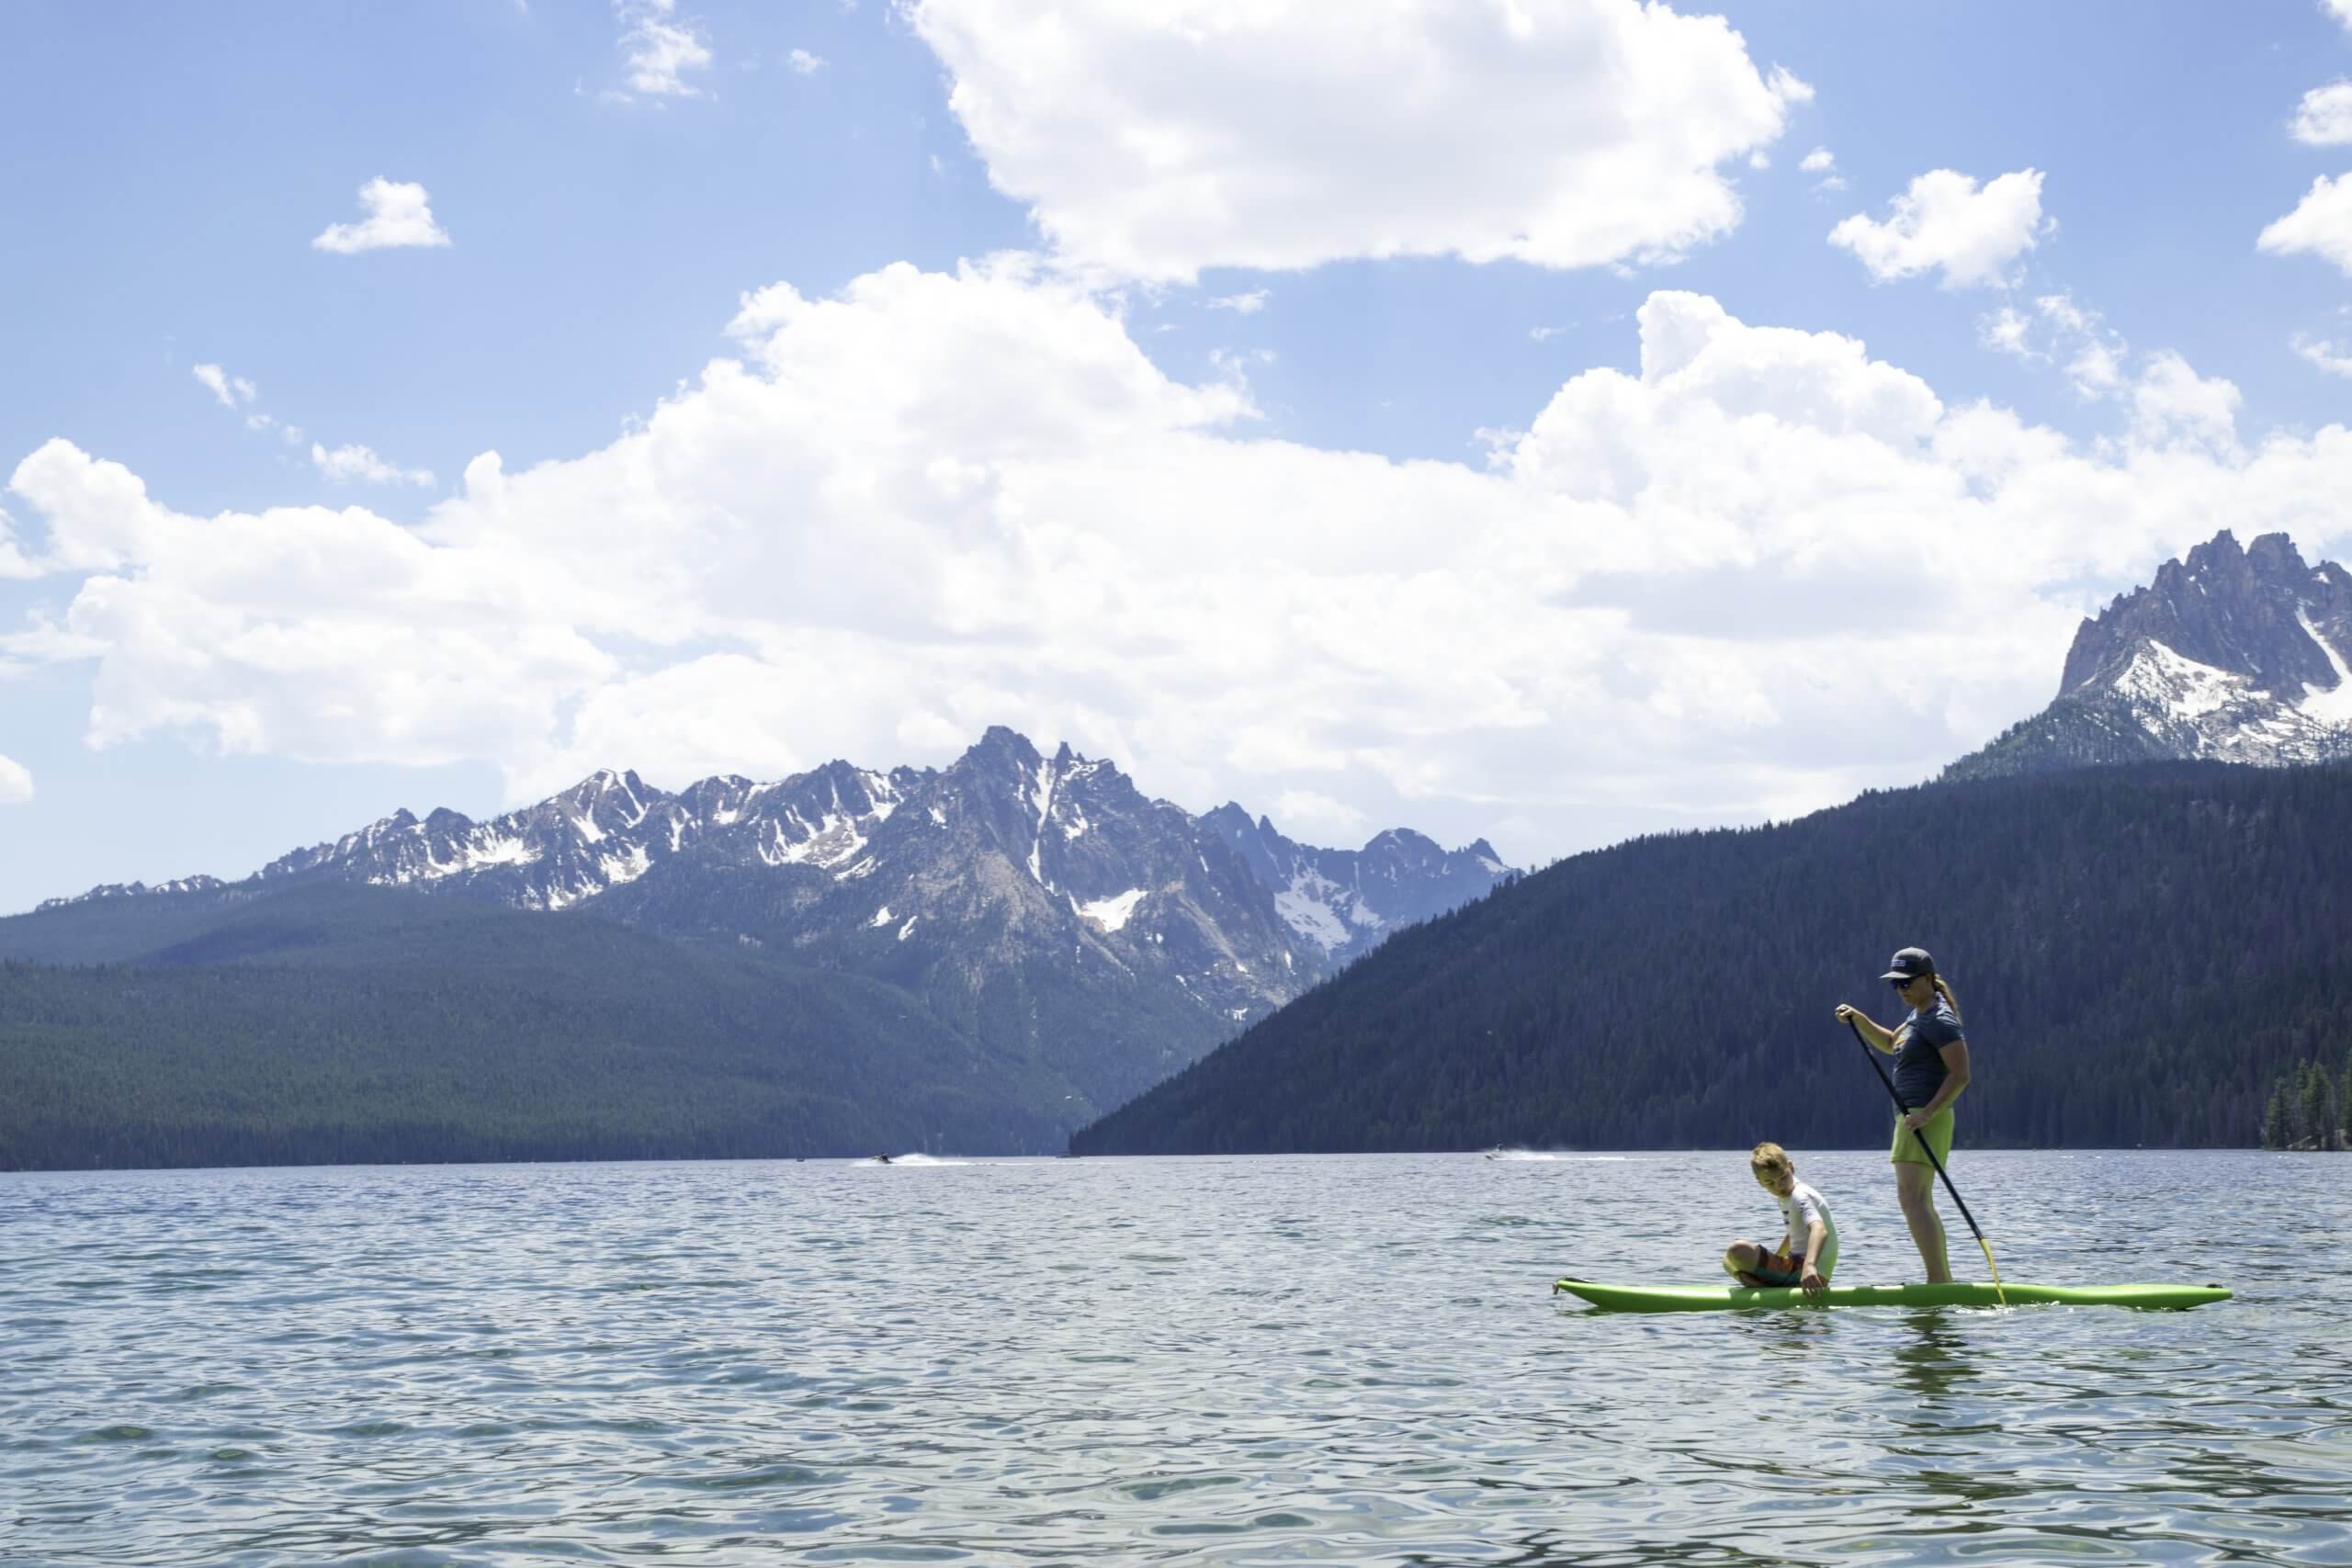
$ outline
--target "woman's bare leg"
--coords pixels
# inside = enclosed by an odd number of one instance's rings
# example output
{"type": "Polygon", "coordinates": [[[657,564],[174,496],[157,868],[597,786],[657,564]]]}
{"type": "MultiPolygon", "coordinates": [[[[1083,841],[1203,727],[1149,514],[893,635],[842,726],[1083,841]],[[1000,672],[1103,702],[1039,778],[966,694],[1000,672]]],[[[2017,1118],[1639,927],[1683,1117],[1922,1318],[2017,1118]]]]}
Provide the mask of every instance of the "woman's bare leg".
{"type": "Polygon", "coordinates": [[[1929,1283],[1951,1281],[1945,1234],[1934,1203],[1934,1168],[1923,1163],[1899,1162],[1894,1165],[1900,1204],[1911,1235],[1925,1264],[1929,1283]]]}

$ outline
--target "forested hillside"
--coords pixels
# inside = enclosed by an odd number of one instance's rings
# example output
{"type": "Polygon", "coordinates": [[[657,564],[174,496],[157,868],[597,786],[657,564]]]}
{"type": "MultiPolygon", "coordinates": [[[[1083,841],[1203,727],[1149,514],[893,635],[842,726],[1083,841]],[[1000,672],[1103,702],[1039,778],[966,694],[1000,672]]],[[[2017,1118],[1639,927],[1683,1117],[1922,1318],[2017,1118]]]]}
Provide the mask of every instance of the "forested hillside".
{"type": "Polygon", "coordinates": [[[323,886],[265,897],[195,894],[146,900],[130,922],[83,908],[0,922],[0,1168],[489,1159],[842,1155],[931,1146],[1048,1152],[1067,1087],[1030,1063],[991,1055],[942,1025],[901,990],[871,982],[661,940],[599,920],[515,913],[378,889],[323,886]]]}
{"type": "Polygon", "coordinates": [[[1879,792],[1789,824],[1650,838],[1567,860],[1408,933],[1072,1140],[1078,1153],[1434,1149],[1493,1145],[1735,1147],[1770,1137],[1798,1147],[1872,1145],[1887,1137],[1885,1093],[1831,1010],[1847,999],[1890,1023],[1897,1008],[1878,976],[1894,947],[1916,942],[1932,950],[1962,1000],[1977,1077],[1961,1103],[1964,1145],[2253,1145],[2275,1080],[2304,1060],[2341,1061],[2352,1038],[2352,768],[2162,763],[1879,792]]]}

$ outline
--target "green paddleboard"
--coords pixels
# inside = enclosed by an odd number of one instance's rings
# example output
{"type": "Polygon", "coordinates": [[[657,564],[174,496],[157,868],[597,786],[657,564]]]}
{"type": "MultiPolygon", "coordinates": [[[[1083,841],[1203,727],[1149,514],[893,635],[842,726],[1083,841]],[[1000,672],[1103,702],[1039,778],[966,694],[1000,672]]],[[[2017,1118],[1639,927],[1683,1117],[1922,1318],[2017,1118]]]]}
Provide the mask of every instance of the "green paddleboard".
{"type": "Polygon", "coordinates": [[[2006,1283],[1997,1291],[1992,1282],[1913,1283],[1874,1286],[1831,1287],[1817,1297],[1809,1297],[1799,1288],[1659,1287],[1600,1283],[1564,1278],[1555,1284],[1554,1293],[1571,1293],[1603,1310],[1648,1313],[1767,1309],[1797,1306],[1985,1306],[2031,1304],[2116,1305],[2149,1309],[2182,1309],[2230,1299],[2233,1292],[2222,1286],[2143,1283],[2079,1287],[2006,1283]]]}

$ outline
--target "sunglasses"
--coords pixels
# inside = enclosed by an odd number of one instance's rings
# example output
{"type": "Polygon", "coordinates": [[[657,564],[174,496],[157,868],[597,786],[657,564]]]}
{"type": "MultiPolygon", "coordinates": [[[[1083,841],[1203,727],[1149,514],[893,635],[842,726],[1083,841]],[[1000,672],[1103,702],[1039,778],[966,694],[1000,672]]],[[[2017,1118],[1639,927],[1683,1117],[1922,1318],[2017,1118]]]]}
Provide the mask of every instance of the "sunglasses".
{"type": "Polygon", "coordinates": [[[1889,984],[1895,991],[1900,992],[1907,988],[1909,985],[1926,976],[1912,976],[1907,978],[1898,978],[1890,980],[1889,984]]]}

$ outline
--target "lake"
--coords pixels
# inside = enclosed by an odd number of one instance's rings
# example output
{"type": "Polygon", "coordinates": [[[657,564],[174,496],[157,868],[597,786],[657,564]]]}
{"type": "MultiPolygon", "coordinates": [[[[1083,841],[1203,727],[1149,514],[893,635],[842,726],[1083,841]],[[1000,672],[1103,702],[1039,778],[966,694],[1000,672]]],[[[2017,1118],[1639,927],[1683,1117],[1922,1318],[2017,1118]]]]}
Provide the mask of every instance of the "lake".
{"type": "MultiPolygon", "coordinates": [[[[2237,1300],[2181,1314],[2075,1308],[1603,1315],[1548,1294],[1556,1275],[1708,1283],[1731,1236],[1778,1237],[1777,1213],[1738,1153],[1023,1161],[432,1167],[0,1175],[0,1559],[14,1563],[967,1562],[1509,1563],[2352,1562],[2352,1157],[2241,1153],[1975,1153],[1962,1149],[1954,1171],[2008,1279],[2063,1284],[2185,1278],[2232,1284],[2237,1300]]],[[[1919,1278],[1881,1152],[1794,1153],[1827,1197],[1843,1234],[1840,1284],[1919,1278]]],[[[1958,1272],[1983,1278],[1983,1258],[1945,1201],[1958,1272]]]]}

